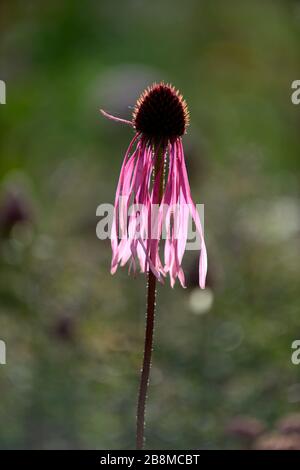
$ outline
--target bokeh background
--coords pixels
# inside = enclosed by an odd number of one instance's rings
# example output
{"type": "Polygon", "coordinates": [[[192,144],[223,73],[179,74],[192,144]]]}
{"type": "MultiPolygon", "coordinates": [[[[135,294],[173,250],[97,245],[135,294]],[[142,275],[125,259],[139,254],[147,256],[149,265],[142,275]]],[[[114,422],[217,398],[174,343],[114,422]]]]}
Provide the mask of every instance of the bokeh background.
{"type": "Polygon", "coordinates": [[[132,129],[103,119],[99,107],[126,118],[143,88],[156,80],[170,81],[183,92],[191,112],[191,125],[184,142],[194,200],[205,205],[205,231],[209,257],[208,289],[201,293],[197,287],[197,253],[186,253],[185,261],[188,289],[159,287],[153,365],[147,417],[147,447],[155,449],[238,448],[300,448],[300,366],[291,364],[291,342],[300,338],[299,261],[300,215],[299,207],[300,147],[300,108],[291,104],[291,82],[300,78],[300,1],[275,1],[123,0],[96,1],[60,0],[30,1],[0,0],[0,78],[7,83],[7,105],[0,105],[0,296],[0,338],[7,343],[7,365],[0,365],[0,448],[134,449],[136,401],[144,335],[145,277],[129,278],[126,269],[110,276],[110,243],[96,238],[96,207],[103,202],[112,202],[123,155],[132,135],[132,129]]]}

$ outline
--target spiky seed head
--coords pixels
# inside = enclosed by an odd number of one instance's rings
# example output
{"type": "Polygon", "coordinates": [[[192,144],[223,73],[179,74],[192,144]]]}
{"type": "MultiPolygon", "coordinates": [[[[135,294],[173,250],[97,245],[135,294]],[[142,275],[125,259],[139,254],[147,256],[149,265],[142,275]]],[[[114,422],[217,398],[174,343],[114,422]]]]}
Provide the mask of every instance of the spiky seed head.
{"type": "Polygon", "coordinates": [[[180,93],[174,86],[162,82],[158,84],[154,83],[142,93],[137,102],[133,114],[133,124],[137,132],[140,132],[150,138],[163,138],[170,139],[182,136],[186,131],[189,121],[189,114],[186,102],[180,93]]]}

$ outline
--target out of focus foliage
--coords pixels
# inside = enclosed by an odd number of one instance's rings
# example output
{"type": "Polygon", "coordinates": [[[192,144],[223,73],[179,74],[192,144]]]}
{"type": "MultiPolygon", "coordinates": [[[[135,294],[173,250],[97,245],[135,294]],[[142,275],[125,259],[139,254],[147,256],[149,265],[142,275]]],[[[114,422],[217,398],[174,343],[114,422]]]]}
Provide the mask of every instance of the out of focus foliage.
{"type": "MultiPolygon", "coordinates": [[[[300,337],[299,262],[300,213],[299,209],[300,145],[300,108],[291,104],[291,81],[300,78],[300,3],[296,1],[243,1],[155,0],[95,1],[62,0],[32,1],[2,0],[0,8],[0,78],[7,83],[7,105],[0,105],[0,176],[1,182],[0,239],[0,338],[7,344],[7,365],[0,365],[0,448],[133,448],[134,442],[136,397],[143,342],[145,303],[145,277],[128,278],[126,269],[110,276],[110,244],[96,239],[96,207],[102,202],[112,202],[122,157],[133,132],[128,127],[105,121],[98,113],[99,106],[126,118],[143,88],[155,80],[170,81],[183,92],[191,111],[191,126],[184,140],[194,200],[205,203],[205,230],[209,256],[209,289],[201,294],[196,287],[197,253],[187,253],[185,265],[190,287],[172,289],[167,285],[159,288],[154,357],[147,420],[147,444],[149,448],[232,448],[248,446],[239,436],[253,437],[275,427],[279,419],[300,409],[300,367],[291,364],[291,342],[300,337]]],[[[268,438],[257,446],[270,446],[268,438]]]]}

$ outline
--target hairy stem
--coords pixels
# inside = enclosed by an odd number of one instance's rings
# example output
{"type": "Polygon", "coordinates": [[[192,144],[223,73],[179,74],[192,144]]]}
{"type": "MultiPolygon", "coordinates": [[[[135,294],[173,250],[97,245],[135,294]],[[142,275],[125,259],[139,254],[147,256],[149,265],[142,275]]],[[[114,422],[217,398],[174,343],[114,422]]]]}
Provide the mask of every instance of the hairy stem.
{"type": "MultiPolygon", "coordinates": [[[[156,291],[156,277],[149,268],[148,276],[147,293],[147,302],[146,325],[143,362],[140,379],[140,384],[138,400],[137,413],[136,445],[136,449],[139,450],[143,449],[144,443],[145,417],[146,402],[149,383],[151,365],[151,361],[153,345],[153,337],[155,313],[156,291]]],[[[164,156],[165,150],[164,145],[158,144],[154,150],[156,154],[156,161],[154,171],[154,179],[161,167],[161,175],[158,200],[153,202],[160,204],[162,199],[164,183],[164,156]]],[[[151,253],[152,262],[155,264],[155,253],[151,253]]]]}
{"type": "Polygon", "coordinates": [[[136,445],[136,449],[143,449],[144,443],[145,412],[146,403],[150,372],[153,341],[154,320],[155,314],[156,284],[156,278],[150,270],[148,276],[147,299],[147,306],[146,327],[145,336],[144,353],[143,364],[141,373],[139,394],[137,412],[137,422],[136,445]]]}

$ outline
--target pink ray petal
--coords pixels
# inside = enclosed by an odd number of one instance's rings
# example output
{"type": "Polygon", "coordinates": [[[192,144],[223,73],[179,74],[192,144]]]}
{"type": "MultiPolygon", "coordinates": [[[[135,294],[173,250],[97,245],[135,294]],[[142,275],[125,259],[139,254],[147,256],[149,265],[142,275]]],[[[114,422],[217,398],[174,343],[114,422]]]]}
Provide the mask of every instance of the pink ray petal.
{"type": "Polygon", "coordinates": [[[108,113],[102,109],[100,109],[100,112],[107,118],[114,121],[124,123],[133,127],[133,126],[132,122],[121,118],[116,117],[108,113]]]}

